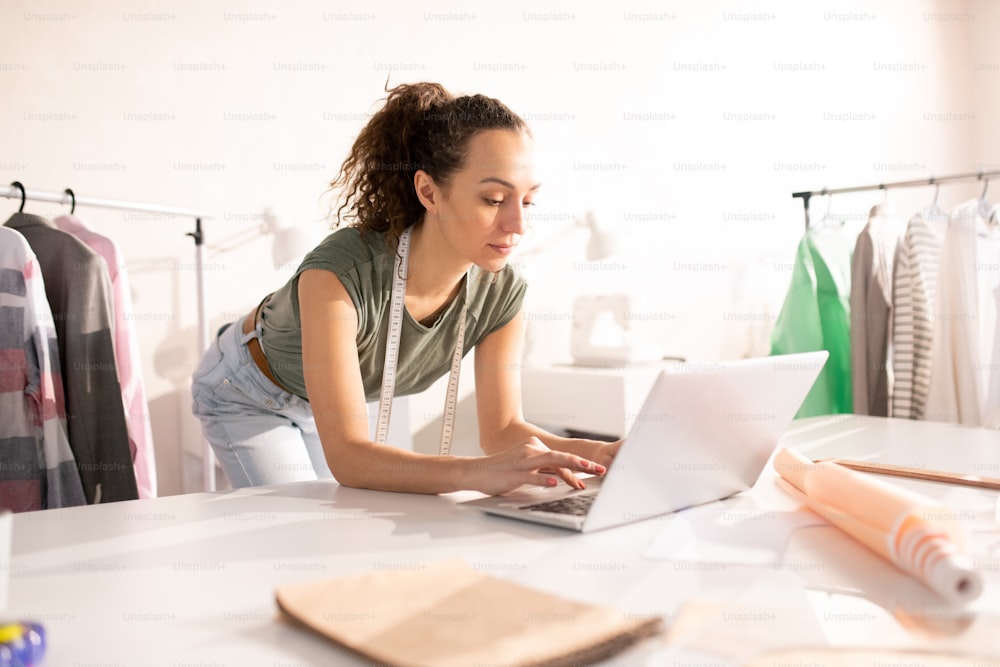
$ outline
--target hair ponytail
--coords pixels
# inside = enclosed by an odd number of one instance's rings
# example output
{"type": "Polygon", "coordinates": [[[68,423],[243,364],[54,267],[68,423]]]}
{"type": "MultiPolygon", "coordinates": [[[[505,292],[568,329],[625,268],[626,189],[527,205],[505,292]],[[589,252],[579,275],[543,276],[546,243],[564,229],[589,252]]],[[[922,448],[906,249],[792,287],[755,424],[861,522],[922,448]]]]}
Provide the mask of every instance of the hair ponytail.
{"type": "Polygon", "coordinates": [[[419,170],[425,171],[439,184],[446,185],[452,174],[464,165],[470,140],[476,132],[488,129],[528,130],[524,121],[498,100],[481,95],[455,97],[438,83],[422,82],[400,85],[390,90],[383,107],[373,115],[356,139],[348,156],[330,185],[340,190],[337,212],[338,223],[346,221],[362,230],[385,233],[394,243],[406,228],[421,220],[424,212],[413,185],[414,174],[419,170]]]}

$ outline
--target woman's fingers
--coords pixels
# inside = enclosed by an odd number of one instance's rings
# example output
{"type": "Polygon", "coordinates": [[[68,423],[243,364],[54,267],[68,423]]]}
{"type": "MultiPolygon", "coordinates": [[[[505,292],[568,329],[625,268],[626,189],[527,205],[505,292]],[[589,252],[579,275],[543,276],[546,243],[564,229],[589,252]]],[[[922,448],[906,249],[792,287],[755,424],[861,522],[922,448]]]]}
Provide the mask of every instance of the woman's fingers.
{"type": "Polygon", "coordinates": [[[573,454],[549,449],[539,439],[531,438],[523,443],[483,460],[476,469],[482,481],[473,487],[491,494],[505,493],[525,484],[547,487],[559,485],[560,480],[576,490],[586,488],[585,482],[577,477],[575,473],[606,474],[606,466],[573,454]]]}
{"type": "Polygon", "coordinates": [[[573,472],[565,468],[559,468],[557,471],[558,476],[568,485],[578,490],[586,488],[585,482],[577,477],[573,472]]]}
{"type": "Polygon", "coordinates": [[[606,467],[595,462],[567,453],[551,450],[525,460],[525,463],[536,469],[548,469],[553,470],[562,468],[572,472],[581,472],[602,475],[606,472],[606,467]]]}
{"type": "Polygon", "coordinates": [[[541,472],[527,472],[522,474],[523,476],[522,483],[525,484],[546,487],[550,487],[555,486],[559,483],[557,475],[551,473],[541,472]]]}
{"type": "MultiPolygon", "coordinates": [[[[568,485],[576,489],[586,488],[586,483],[577,477],[575,472],[583,472],[602,475],[607,471],[604,466],[571,454],[554,451],[550,451],[533,458],[531,462],[532,466],[539,466],[540,472],[553,474],[564,481],[568,485]]],[[[552,485],[548,480],[555,479],[550,477],[543,485],[552,485]]]]}

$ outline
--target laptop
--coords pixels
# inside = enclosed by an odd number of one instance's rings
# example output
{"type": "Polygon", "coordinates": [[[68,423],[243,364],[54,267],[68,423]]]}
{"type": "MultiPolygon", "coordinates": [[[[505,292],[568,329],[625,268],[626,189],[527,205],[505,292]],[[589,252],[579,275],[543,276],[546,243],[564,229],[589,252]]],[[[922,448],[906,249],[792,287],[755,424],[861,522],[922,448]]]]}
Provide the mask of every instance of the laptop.
{"type": "Polygon", "coordinates": [[[753,487],[829,357],[827,350],[718,362],[677,363],[660,371],[608,472],[602,477],[586,477],[587,489],[575,490],[562,483],[557,488],[523,487],[509,494],[479,498],[459,503],[492,514],[584,532],[589,532],[670,513],[685,508],[719,500],[753,487]]]}

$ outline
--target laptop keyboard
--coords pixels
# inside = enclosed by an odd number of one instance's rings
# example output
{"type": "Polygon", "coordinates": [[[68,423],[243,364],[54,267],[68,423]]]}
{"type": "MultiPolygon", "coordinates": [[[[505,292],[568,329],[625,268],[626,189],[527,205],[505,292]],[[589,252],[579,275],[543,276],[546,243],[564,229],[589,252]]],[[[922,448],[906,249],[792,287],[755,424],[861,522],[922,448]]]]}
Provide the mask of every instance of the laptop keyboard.
{"type": "Polygon", "coordinates": [[[596,492],[592,493],[577,494],[556,500],[537,503],[521,506],[519,509],[577,516],[585,516],[589,510],[596,496],[596,492]]]}

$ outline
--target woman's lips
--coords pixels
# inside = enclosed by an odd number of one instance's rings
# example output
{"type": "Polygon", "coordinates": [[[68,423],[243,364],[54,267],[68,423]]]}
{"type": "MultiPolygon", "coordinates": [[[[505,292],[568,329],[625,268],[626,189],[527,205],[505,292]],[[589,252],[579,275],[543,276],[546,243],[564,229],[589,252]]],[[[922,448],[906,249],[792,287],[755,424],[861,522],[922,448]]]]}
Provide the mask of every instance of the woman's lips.
{"type": "Polygon", "coordinates": [[[489,246],[497,252],[504,255],[509,255],[513,251],[515,247],[514,245],[494,244],[489,244],[489,246]]]}

